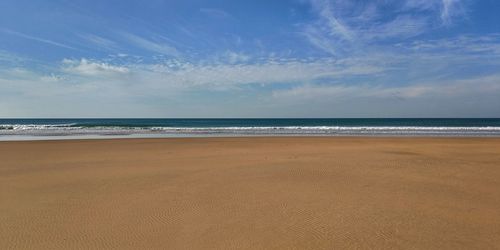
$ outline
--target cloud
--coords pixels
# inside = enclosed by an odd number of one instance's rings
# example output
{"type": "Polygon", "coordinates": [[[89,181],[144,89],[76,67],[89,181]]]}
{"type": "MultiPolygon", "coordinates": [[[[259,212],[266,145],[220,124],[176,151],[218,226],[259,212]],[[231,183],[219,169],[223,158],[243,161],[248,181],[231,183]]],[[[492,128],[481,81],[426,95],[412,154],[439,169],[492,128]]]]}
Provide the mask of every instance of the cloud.
{"type": "Polygon", "coordinates": [[[226,18],[231,17],[231,15],[225,11],[221,9],[213,8],[201,8],[199,11],[204,14],[206,14],[213,17],[220,18],[226,18]]]}
{"type": "Polygon", "coordinates": [[[5,65],[3,66],[9,65],[13,66],[13,65],[17,66],[25,64],[29,62],[34,62],[35,60],[6,51],[2,50],[0,50],[0,65],[5,65]]]}
{"type": "Polygon", "coordinates": [[[364,28],[360,29],[360,35],[366,42],[371,41],[384,39],[391,38],[407,38],[416,36],[425,32],[428,27],[429,23],[428,18],[424,17],[416,17],[408,15],[399,15],[394,19],[388,22],[373,26],[368,28],[364,28]]]}
{"type": "Polygon", "coordinates": [[[463,16],[465,15],[465,11],[461,0],[442,0],[442,2],[441,19],[444,25],[449,25],[452,23],[452,19],[458,17],[463,16]]]}
{"type": "Polygon", "coordinates": [[[86,76],[101,76],[120,75],[129,73],[129,69],[125,67],[119,66],[114,66],[106,63],[89,61],[89,60],[83,58],[79,61],[75,60],[65,59],[63,61],[63,71],[67,73],[72,74],[86,76]]]}
{"type": "MultiPolygon", "coordinates": [[[[124,23],[116,16],[89,23],[85,30],[95,30],[93,34],[70,30],[77,38],[70,45],[85,49],[95,49],[76,54],[71,51],[61,50],[67,44],[9,30],[0,31],[15,40],[26,39],[56,47],[50,58],[44,53],[35,55],[47,61],[31,60],[0,51],[0,115],[17,110],[31,111],[38,116],[43,114],[42,106],[61,115],[102,113],[131,116],[167,116],[180,113],[185,116],[212,116],[217,114],[245,116],[251,111],[258,115],[273,114],[309,115],[376,114],[386,111],[395,115],[418,110],[423,114],[437,114],[432,104],[442,104],[442,111],[453,110],[452,104],[464,108],[461,103],[478,102],[468,107],[483,108],[492,114],[499,113],[486,105],[500,103],[499,79],[497,73],[500,66],[500,35],[481,32],[471,35],[449,35],[461,33],[462,29],[445,30],[467,14],[467,0],[378,0],[374,1],[310,0],[310,13],[303,8],[292,16],[280,16],[269,19],[276,34],[266,35],[261,28],[250,27],[244,32],[232,24],[209,34],[199,29],[199,20],[226,21],[233,16],[221,9],[195,7],[195,18],[159,16],[153,18],[137,16],[125,22],[130,29],[122,32],[105,33],[124,23]],[[168,21],[183,25],[159,27],[153,24],[152,19],[168,21]],[[101,30],[93,25],[105,22],[113,26],[101,30]],[[292,36],[298,34],[301,38],[294,41],[292,36]],[[62,54],[54,63],[49,61],[62,54]],[[355,113],[363,109],[367,113],[355,113]],[[293,21],[303,22],[289,25],[293,21]]],[[[470,109],[467,114],[473,115],[487,112],[470,109]]]]}
{"type": "Polygon", "coordinates": [[[243,63],[249,61],[251,57],[249,55],[232,51],[227,51],[225,55],[227,58],[229,63],[233,64],[238,63],[243,63]]]}
{"type": "MultiPolygon", "coordinates": [[[[270,56],[266,57],[252,57],[241,51],[228,50],[215,56],[212,60],[190,60],[181,58],[161,57],[157,61],[124,55],[127,61],[120,56],[112,56],[100,60],[85,58],[64,60],[59,66],[38,71],[31,67],[1,65],[0,70],[0,104],[26,117],[30,114],[63,116],[92,114],[106,116],[190,116],[310,116],[423,116],[451,114],[469,116],[481,114],[500,115],[493,107],[500,105],[500,77],[496,70],[500,65],[500,34],[480,36],[461,36],[430,40],[418,40],[394,44],[393,50],[368,51],[358,55],[353,54],[339,58],[325,57],[303,58],[270,56]],[[42,106],[53,113],[43,113],[42,106]],[[73,109],[63,104],[72,102],[73,109]]],[[[11,110],[2,113],[11,114],[11,110]]]]}
{"type": "Polygon", "coordinates": [[[325,0],[314,0],[313,4],[319,13],[319,14],[324,20],[326,24],[329,29],[329,35],[336,36],[342,39],[350,40],[354,39],[353,35],[350,29],[346,25],[342,23],[342,21],[334,16],[332,12],[331,7],[329,2],[325,0]]]}
{"type": "Polygon", "coordinates": [[[358,61],[354,63],[350,61],[336,61],[328,59],[318,60],[311,62],[303,62],[293,59],[288,60],[278,61],[268,60],[260,63],[244,64],[195,64],[176,61],[171,61],[164,64],[144,65],[142,69],[158,75],[158,76],[164,83],[179,84],[185,86],[208,88],[212,87],[235,88],[248,84],[266,85],[269,84],[287,84],[305,81],[348,76],[373,74],[383,70],[369,61],[358,61]]]}
{"type": "Polygon", "coordinates": [[[247,88],[266,88],[263,86],[275,86],[301,83],[305,81],[310,81],[349,76],[355,76],[371,74],[382,70],[370,62],[356,61],[335,61],[327,59],[310,62],[293,59],[277,61],[270,59],[259,63],[233,64],[229,63],[217,64],[194,64],[173,59],[159,64],[139,64],[117,65],[83,58],[79,60],[64,59],[59,70],[48,73],[42,73],[20,68],[13,68],[0,72],[0,92],[5,94],[14,91],[20,99],[52,96],[56,98],[65,93],[69,95],[76,94],[75,98],[83,98],[87,96],[118,98],[152,98],[156,96],[167,98],[175,98],[194,91],[221,91],[229,93],[247,88]]]}
{"type": "Polygon", "coordinates": [[[329,99],[336,98],[398,98],[399,100],[429,97],[435,97],[440,98],[473,95],[491,94],[500,95],[500,74],[491,74],[493,75],[479,76],[466,79],[448,80],[415,83],[409,86],[394,87],[383,84],[323,84],[319,85],[315,84],[307,84],[298,86],[288,89],[273,91],[273,98],[289,98],[307,100],[329,99]]]}
{"type": "MultiPolygon", "coordinates": [[[[496,67],[500,64],[500,35],[482,36],[484,37],[466,36],[437,40],[429,40],[395,45],[396,51],[389,53],[384,51],[372,52],[357,56],[351,56],[340,59],[326,57],[305,59],[272,57],[264,58],[251,58],[246,54],[236,51],[228,51],[213,61],[188,61],[172,58],[163,59],[158,62],[146,63],[140,58],[134,62],[133,56],[124,61],[119,57],[111,57],[105,60],[75,59],[64,59],[60,69],[48,73],[58,75],[66,75],[65,79],[83,84],[87,81],[95,83],[96,76],[108,82],[120,82],[147,89],[178,89],[233,90],[251,85],[256,87],[263,86],[291,86],[333,84],[343,83],[355,85],[383,86],[390,85],[412,85],[425,81],[438,80],[442,82],[442,78],[459,77],[463,68],[469,64],[481,65],[485,69],[496,67]]],[[[419,91],[415,90],[409,92],[401,91],[408,96],[419,91]]],[[[478,72],[475,74],[488,74],[488,70],[478,72]]]]}
{"type": "Polygon", "coordinates": [[[490,117],[494,117],[500,115],[498,108],[500,104],[500,75],[494,74],[492,75],[475,77],[458,80],[447,80],[417,83],[409,86],[393,87],[386,85],[363,84],[359,85],[346,84],[320,85],[308,84],[284,90],[274,90],[269,103],[275,103],[276,106],[295,107],[297,114],[310,117],[320,116],[353,117],[490,117]]]}
{"type": "Polygon", "coordinates": [[[106,50],[115,51],[119,50],[119,47],[117,43],[113,41],[103,37],[94,34],[90,34],[86,33],[84,34],[80,34],[78,35],[86,41],[91,43],[98,48],[106,50]]]}
{"type": "Polygon", "coordinates": [[[328,53],[329,54],[334,55],[338,52],[338,48],[335,44],[329,37],[324,35],[320,28],[313,26],[308,26],[310,25],[306,26],[302,34],[306,37],[310,44],[319,49],[328,53]]]}
{"type": "Polygon", "coordinates": [[[484,56],[500,56],[500,34],[497,33],[490,34],[481,36],[463,35],[446,39],[424,40],[419,40],[404,44],[398,44],[397,46],[403,47],[420,53],[433,52],[442,52],[442,54],[448,54],[452,52],[455,54],[470,54],[468,55],[478,54],[484,56]]]}
{"type": "Polygon", "coordinates": [[[407,1],[403,1],[402,10],[406,11],[411,10],[418,10],[433,11],[437,10],[441,7],[442,1],[443,0],[405,0],[407,1]]]}
{"type": "Polygon", "coordinates": [[[454,19],[462,17],[466,15],[466,2],[469,0],[406,0],[404,2],[403,9],[404,11],[413,10],[429,11],[433,13],[437,13],[443,25],[451,25],[454,19]]]}
{"type": "Polygon", "coordinates": [[[299,25],[302,29],[301,33],[312,46],[331,55],[341,55],[356,52],[356,50],[369,50],[371,45],[381,44],[385,42],[401,41],[409,38],[413,38],[433,30],[442,24],[448,26],[452,24],[453,20],[465,15],[464,1],[458,0],[409,0],[397,1],[393,0],[366,2],[334,0],[310,0],[311,7],[317,17],[316,21],[299,25]]]}
{"type": "MultiPolygon", "coordinates": [[[[356,33],[338,17],[333,13],[331,5],[333,4],[326,0],[312,0],[311,3],[313,9],[318,15],[319,19],[315,22],[303,25],[303,29],[301,33],[313,46],[328,53],[333,55],[345,49],[345,47],[350,45],[353,41],[357,40],[356,33]]],[[[341,2],[335,1],[334,5],[341,2]]]]}
{"type": "Polygon", "coordinates": [[[170,56],[179,57],[181,54],[176,48],[163,41],[164,42],[154,41],[150,40],[134,34],[122,32],[121,35],[131,43],[138,47],[148,51],[150,51],[170,56]]]}
{"type": "Polygon", "coordinates": [[[78,49],[68,45],[50,40],[25,34],[20,32],[14,31],[7,29],[0,29],[2,32],[20,37],[31,40],[54,46],[55,46],[68,49],[77,50],[79,50],[78,49]]]}

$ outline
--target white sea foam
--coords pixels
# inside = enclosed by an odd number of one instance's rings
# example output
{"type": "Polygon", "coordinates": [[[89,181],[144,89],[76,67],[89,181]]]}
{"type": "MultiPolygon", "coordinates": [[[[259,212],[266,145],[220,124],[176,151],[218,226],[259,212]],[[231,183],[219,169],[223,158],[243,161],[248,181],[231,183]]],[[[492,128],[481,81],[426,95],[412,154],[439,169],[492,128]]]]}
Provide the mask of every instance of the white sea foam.
{"type": "Polygon", "coordinates": [[[453,127],[437,126],[433,127],[419,126],[251,126],[239,127],[235,126],[227,127],[132,127],[110,126],[82,127],[75,124],[5,124],[0,126],[0,136],[18,135],[37,136],[60,136],[83,135],[167,135],[279,135],[439,135],[463,135],[500,136],[500,127],[488,126],[481,127],[477,126],[473,127],[453,127]]]}
{"type": "Polygon", "coordinates": [[[0,130],[38,130],[57,129],[78,129],[82,127],[72,127],[77,124],[75,123],[71,123],[73,124],[0,124],[0,130]]]}
{"type": "Polygon", "coordinates": [[[500,131],[500,127],[433,127],[411,126],[404,126],[406,127],[398,126],[283,126],[279,127],[271,126],[260,126],[258,127],[176,127],[152,127],[151,130],[184,130],[188,131],[219,130],[223,131],[226,130],[230,131],[233,130],[301,130],[323,130],[327,131],[344,130],[357,130],[361,131],[366,130],[373,130],[377,131],[388,130],[420,130],[424,131],[443,130],[447,131],[450,130],[489,130],[500,131]]]}

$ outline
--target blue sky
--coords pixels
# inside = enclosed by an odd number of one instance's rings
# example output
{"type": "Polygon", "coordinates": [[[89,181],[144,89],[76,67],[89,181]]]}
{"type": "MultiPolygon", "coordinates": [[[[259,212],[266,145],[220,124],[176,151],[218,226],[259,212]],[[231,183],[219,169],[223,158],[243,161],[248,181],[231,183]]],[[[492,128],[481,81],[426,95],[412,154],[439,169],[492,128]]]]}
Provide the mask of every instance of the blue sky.
{"type": "Polygon", "coordinates": [[[38,0],[2,0],[0,4],[0,117],[500,117],[500,0],[384,0],[362,1],[331,0],[257,1],[177,1],[152,0],[148,1],[38,0]]]}

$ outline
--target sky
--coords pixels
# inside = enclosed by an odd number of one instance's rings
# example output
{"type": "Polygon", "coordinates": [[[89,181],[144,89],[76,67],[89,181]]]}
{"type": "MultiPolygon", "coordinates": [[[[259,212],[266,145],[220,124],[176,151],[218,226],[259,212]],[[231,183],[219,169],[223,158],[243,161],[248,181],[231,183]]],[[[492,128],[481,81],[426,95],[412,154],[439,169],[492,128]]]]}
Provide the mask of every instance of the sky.
{"type": "Polygon", "coordinates": [[[31,117],[162,117],[167,118],[188,117],[500,117],[500,0],[281,0],[181,1],[159,0],[1,0],[0,5],[0,118],[31,117]]]}

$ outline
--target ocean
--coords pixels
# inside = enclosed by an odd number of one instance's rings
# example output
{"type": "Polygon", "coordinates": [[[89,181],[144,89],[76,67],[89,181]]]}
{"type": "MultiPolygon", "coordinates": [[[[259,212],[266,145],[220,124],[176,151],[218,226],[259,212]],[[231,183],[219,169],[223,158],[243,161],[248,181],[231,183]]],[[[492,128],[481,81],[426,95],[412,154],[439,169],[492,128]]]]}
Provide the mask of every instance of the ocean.
{"type": "Polygon", "coordinates": [[[133,137],[180,137],[203,136],[222,136],[285,135],[346,136],[442,136],[500,136],[500,118],[475,119],[409,118],[343,118],[291,119],[285,119],[0,119],[0,140],[22,139],[65,138],[83,138],[90,137],[94,138],[133,137]]]}

